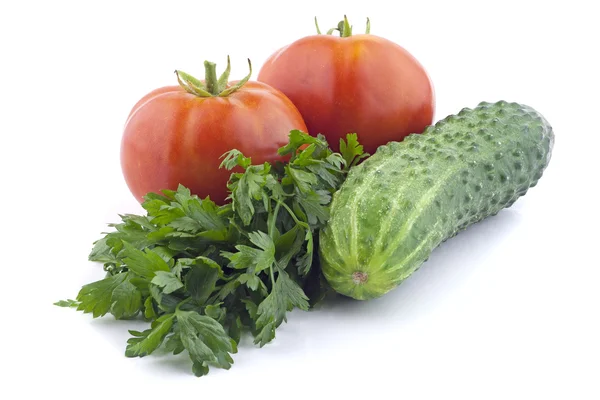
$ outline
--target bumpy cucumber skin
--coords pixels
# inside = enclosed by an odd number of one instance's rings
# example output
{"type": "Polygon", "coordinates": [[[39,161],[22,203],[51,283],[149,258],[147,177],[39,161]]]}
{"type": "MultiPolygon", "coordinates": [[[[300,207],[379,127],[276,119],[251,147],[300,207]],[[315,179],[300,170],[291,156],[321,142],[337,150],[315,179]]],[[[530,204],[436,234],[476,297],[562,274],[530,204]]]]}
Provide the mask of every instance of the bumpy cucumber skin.
{"type": "Polygon", "coordinates": [[[526,105],[501,101],[494,103],[481,102],[475,109],[465,108],[456,115],[451,115],[429,127],[421,134],[411,134],[401,142],[392,142],[378,148],[375,154],[350,171],[346,181],[333,197],[330,220],[321,232],[319,253],[323,273],[334,290],[344,295],[361,300],[379,297],[396,287],[422,265],[437,246],[469,226],[510,206],[538,182],[550,160],[554,141],[553,129],[542,115],[526,105]]]}

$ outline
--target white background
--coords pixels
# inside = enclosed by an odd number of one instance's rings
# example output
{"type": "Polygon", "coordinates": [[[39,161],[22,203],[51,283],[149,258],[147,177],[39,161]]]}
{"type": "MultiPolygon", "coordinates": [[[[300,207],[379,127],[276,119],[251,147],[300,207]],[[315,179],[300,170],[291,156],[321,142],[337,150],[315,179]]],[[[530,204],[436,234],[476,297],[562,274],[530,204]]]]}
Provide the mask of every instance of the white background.
{"type": "Polygon", "coordinates": [[[408,2],[358,1],[244,2],[224,1],[166,2],[134,1],[70,2],[57,0],[5,2],[0,6],[0,153],[2,285],[0,398],[15,399],[37,396],[66,399],[267,398],[542,399],[600,399],[600,282],[598,197],[599,111],[598,13],[592,9],[593,1],[484,1],[408,2]],[[405,47],[426,67],[435,85],[437,100],[436,120],[482,101],[519,101],[540,110],[555,128],[556,142],[553,158],[538,186],[509,209],[473,227],[439,247],[424,267],[388,296],[370,302],[336,301],[310,313],[295,312],[279,330],[275,342],[259,350],[245,339],[230,371],[213,369],[207,377],[194,378],[186,357],[153,356],[135,360],[123,357],[128,328],[142,328],[144,324],[100,319],[51,305],[56,300],[74,297],[81,285],[104,276],[100,266],[86,261],[91,245],[120,213],[142,211],[124,184],[119,165],[119,147],[123,124],[132,105],[144,94],[159,86],[174,84],[174,68],[202,76],[204,59],[213,60],[222,69],[228,53],[233,61],[232,79],[246,75],[246,58],[252,58],[256,74],[269,53],[314,31],[313,17],[318,15],[322,30],[335,25],[345,12],[359,33],[370,16],[373,32],[405,47]]]}

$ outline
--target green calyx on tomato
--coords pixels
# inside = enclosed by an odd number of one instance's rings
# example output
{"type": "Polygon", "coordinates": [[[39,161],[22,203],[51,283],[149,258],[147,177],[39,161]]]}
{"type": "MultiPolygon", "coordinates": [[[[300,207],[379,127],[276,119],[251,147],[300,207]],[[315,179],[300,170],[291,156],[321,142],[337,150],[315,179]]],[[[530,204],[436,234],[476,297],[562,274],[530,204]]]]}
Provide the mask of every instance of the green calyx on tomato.
{"type": "Polygon", "coordinates": [[[182,71],[176,70],[175,73],[180,86],[186,91],[199,97],[225,97],[240,89],[250,78],[252,74],[252,67],[250,59],[248,59],[249,73],[241,80],[231,87],[228,87],[230,71],[231,71],[230,57],[228,55],[227,60],[227,66],[225,70],[217,80],[216,71],[216,64],[209,61],[204,61],[205,73],[205,80],[204,82],[182,71]]]}
{"type": "MultiPolygon", "coordinates": [[[[338,31],[341,38],[342,37],[348,37],[352,36],[352,27],[349,23],[348,19],[346,15],[344,15],[344,19],[338,23],[337,27],[332,28],[327,31],[327,35],[332,35],[334,31],[338,31]]],[[[367,19],[365,34],[370,34],[370,21],[368,17],[367,19]]],[[[315,24],[318,35],[322,34],[318,25],[317,19],[315,16],[315,24]]]]}

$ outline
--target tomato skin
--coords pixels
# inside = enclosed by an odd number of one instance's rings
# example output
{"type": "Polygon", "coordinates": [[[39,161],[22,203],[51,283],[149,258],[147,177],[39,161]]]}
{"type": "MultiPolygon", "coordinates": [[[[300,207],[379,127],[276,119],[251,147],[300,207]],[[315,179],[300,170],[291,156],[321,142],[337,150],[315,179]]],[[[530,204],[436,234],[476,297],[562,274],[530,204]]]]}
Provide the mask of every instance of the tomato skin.
{"type": "Polygon", "coordinates": [[[419,133],[434,120],[435,100],[433,86],[427,73],[418,61],[402,47],[386,39],[370,34],[361,34],[347,37],[340,37],[328,35],[314,35],[303,38],[281,49],[269,57],[261,69],[257,79],[282,91],[298,108],[306,123],[310,134],[323,133],[333,149],[339,150],[339,138],[345,138],[347,133],[357,133],[359,141],[369,153],[373,154],[379,145],[401,140],[410,133],[419,133]]]}
{"type": "MultiPolygon", "coordinates": [[[[198,97],[177,86],[159,88],[143,97],[132,109],[125,125],[121,143],[121,167],[127,185],[138,201],[143,202],[143,196],[150,192],[159,193],[164,189],[176,190],[180,183],[202,198],[208,196],[218,204],[225,204],[228,193],[226,186],[231,172],[224,168],[219,169],[223,154],[234,148],[252,159],[253,164],[284,159],[277,154],[277,149],[287,143],[289,131],[295,129],[308,130],[298,110],[288,98],[280,92],[263,83],[250,81],[227,97],[198,97]]],[[[238,81],[232,81],[229,86],[235,85],[238,81]]]]}

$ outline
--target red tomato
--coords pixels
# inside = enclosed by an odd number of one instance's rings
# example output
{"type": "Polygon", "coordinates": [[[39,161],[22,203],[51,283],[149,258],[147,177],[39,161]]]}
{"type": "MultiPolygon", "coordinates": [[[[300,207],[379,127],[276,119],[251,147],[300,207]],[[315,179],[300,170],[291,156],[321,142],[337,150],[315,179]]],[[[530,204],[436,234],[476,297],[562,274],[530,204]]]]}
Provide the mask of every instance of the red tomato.
{"type": "MultiPolygon", "coordinates": [[[[264,83],[249,81],[228,96],[211,95],[205,98],[191,92],[182,86],[170,86],[157,89],[144,96],[133,108],[125,125],[121,146],[121,166],[127,185],[138,201],[143,202],[143,196],[149,192],[159,193],[163,189],[175,190],[180,183],[202,198],[208,196],[218,204],[223,204],[228,194],[226,187],[231,171],[219,167],[223,154],[232,149],[236,149],[252,159],[253,164],[283,160],[277,153],[278,148],[287,144],[289,131],[295,129],[306,131],[306,126],[298,110],[284,94],[264,83]]],[[[222,88],[230,88],[241,81],[235,81],[222,88]]]]}
{"type": "Polygon", "coordinates": [[[435,103],[433,86],[428,75],[420,63],[402,47],[386,39],[369,34],[341,37],[320,34],[302,38],[274,53],[263,65],[257,79],[280,90],[290,98],[302,115],[311,135],[323,133],[333,149],[339,150],[339,138],[345,138],[347,133],[357,133],[359,141],[369,153],[373,154],[378,146],[391,141],[400,141],[410,133],[419,133],[432,123],[435,103]]]}

